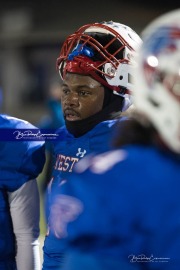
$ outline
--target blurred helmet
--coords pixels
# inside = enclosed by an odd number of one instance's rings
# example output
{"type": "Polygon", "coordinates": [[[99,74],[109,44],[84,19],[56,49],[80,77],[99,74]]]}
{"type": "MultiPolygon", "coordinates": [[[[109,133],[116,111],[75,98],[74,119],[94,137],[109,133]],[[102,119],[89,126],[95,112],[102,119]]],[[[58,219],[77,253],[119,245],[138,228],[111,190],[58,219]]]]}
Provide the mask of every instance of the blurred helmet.
{"type": "Polygon", "coordinates": [[[141,42],[140,37],[129,27],[125,25],[111,21],[108,22],[96,23],[84,25],[66,39],[60,52],[60,55],[57,60],[57,67],[59,70],[62,80],[67,72],[77,73],[91,76],[103,85],[112,90],[114,94],[117,94],[126,98],[129,99],[133,87],[134,67],[134,55],[141,42]]]}
{"type": "Polygon", "coordinates": [[[180,153],[180,9],[165,14],[152,22],[142,33],[143,43],[137,57],[138,66],[136,78],[136,91],[134,91],[134,100],[136,108],[146,116],[152,123],[167,146],[175,152],[180,153]]]}

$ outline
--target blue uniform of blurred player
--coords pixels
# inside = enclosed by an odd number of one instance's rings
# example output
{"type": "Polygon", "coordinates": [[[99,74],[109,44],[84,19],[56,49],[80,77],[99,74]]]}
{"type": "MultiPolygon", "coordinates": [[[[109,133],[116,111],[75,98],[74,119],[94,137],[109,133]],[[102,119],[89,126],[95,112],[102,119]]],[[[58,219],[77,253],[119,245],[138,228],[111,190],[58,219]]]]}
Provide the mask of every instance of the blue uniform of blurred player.
{"type": "Polygon", "coordinates": [[[120,122],[114,144],[117,149],[92,157],[85,158],[75,167],[76,173],[61,186],[61,194],[55,198],[52,210],[51,222],[56,236],[63,240],[68,253],[64,266],[58,269],[69,270],[77,270],[81,269],[92,270],[128,270],[132,269],[145,270],[177,270],[180,266],[180,198],[179,194],[180,186],[180,60],[180,9],[158,19],[145,30],[143,36],[144,42],[140,50],[140,55],[138,59],[137,89],[134,93],[135,104],[137,112],[133,116],[131,120],[120,122]]]}
{"type": "Polygon", "coordinates": [[[34,129],[34,126],[27,122],[16,118],[0,114],[0,130],[1,134],[0,149],[0,270],[25,270],[40,269],[39,245],[38,241],[39,233],[39,195],[36,180],[35,178],[39,175],[42,170],[45,161],[44,142],[40,141],[31,141],[19,140],[9,141],[7,140],[5,131],[10,133],[11,130],[34,129]]]}
{"type": "MultiPolygon", "coordinates": [[[[65,126],[57,131],[61,139],[59,143],[55,142],[54,149],[55,160],[54,169],[52,175],[51,184],[49,188],[50,194],[49,216],[48,222],[51,218],[54,210],[50,208],[54,200],[54,195],[51,199],[51,191],[53,195],[55,190],[58,195],[61,184],[68,179],[77,163],[91,153],[99,153],[110,149],[110,139],[113,135],[114,126],[117,122],[117,115],[120,117],[121,112],[126,110],[131,104],[131,99],[130,95],[133,88],[131,78],[133,75],[133,56],[136,49],[142,41],[132,29],[119,23],[112,22],[96,23],[83,26],[75,33],[69,36],[65,41],[63,45],[57,62],[57,66],[63,81],[61,88],[61,100],[62,108],[65,120],[65,126]]],[[[46,237],[44,245],[44,258],[43,269],[59,269],[64,261],[64,241],[54,232],[54,222],[48,223],[48,234],[46,237]]]]}

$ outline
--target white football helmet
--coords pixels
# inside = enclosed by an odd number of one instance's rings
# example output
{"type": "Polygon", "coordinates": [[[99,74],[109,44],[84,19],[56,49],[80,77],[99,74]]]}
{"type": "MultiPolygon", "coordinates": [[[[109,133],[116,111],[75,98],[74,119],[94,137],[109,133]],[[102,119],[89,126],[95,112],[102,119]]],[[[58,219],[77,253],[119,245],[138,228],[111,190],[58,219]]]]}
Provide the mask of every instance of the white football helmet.
{"type": "Polygon", "coordinates": [[[153,21],[143,32],[142,35],[143,43],[137,57],[138,67],[135,82],[136,88],[134,92],[134,103],[136,108],[141,112],[148,117],[148,119],[152,122],[162,139],[169,148],[176,153],[180,153],[180,9],[169,12],[153,21]]]}
{"type": "Polygon", "coordinates": [[[66,73],[67,72],[77,73],[91,76],[105,86],[113,90],[113,93],[124,97],[126,101],[124,106],[124,110],[128,108],[131,103],[131,99],[130,95],[133,87],[134,69],[134,55],[137,49],[142,42],[139,36],[129,27],[125,25],[111,21],[108,22],[96,23],[84,25],[66,39],[60,52],[60,55],[57,60],[57,67],[63,80],[66,73]]]}

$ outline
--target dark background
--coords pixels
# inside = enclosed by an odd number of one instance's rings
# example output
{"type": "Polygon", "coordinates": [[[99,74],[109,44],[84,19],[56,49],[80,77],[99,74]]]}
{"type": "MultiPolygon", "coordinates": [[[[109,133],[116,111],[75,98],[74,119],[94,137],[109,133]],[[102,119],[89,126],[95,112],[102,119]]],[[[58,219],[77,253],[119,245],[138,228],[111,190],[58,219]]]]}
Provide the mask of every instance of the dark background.
{"type": "Polygon", "coordinates": [[[81,25],[93,22],[98,22],[111,20],[126,24],[132,28],[140,35],[143,29],[147,24],[158,16],[164,13],[180,7],[179,1],[175,0],[171,1],[163,1],[159,0],[149,1],[141,0],[135,1],[131,0],[121,1],[120,0],[98,1],[93,0],[85,1],[63,1],[51,0],[42,1],[38,0],[34,1],[1,0],[0,19],[0,91],[3,95],[1,111],[30,121],[37,124],[46,112],[47,114],[46,102],[48,98],[49,89],[53,81],[60,80],[55,68],[55,63],[59,53],[61,45],[65,37],[80,27],[81,25]]]}

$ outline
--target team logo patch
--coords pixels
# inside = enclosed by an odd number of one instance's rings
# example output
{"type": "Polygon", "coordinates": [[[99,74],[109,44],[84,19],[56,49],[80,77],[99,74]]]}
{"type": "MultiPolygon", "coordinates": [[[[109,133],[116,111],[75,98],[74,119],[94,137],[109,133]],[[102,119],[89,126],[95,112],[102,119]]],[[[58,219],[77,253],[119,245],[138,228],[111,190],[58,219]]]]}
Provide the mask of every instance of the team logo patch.
{"type": "Polygon", "coordinates": [[[81,158],[85,156],[83,155],[85,155],[87,151],[84,149],[83,151],[82,148],[78,148],[78,152],[76,154],[77,157],[81,157],[81,158]]]}

